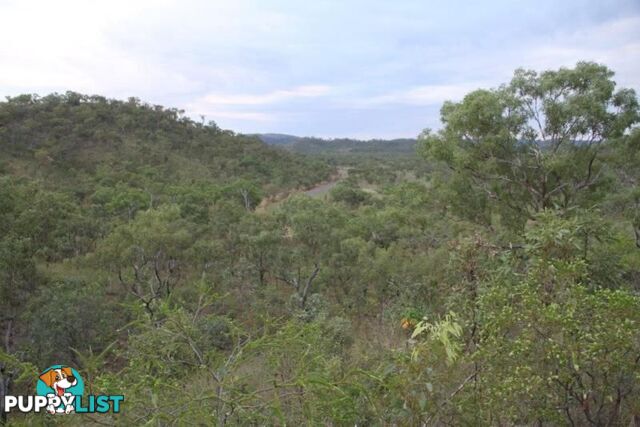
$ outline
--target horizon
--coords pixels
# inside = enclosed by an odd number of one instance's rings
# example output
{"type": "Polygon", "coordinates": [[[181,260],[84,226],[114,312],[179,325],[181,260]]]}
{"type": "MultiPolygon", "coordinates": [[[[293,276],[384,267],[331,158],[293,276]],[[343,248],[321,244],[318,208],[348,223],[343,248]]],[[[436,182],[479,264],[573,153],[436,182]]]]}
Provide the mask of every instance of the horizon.
{"type": "Polygon", "coordinates": [[[134,97],[151,104],[180,109],[196,120],[202,115],[222,128],[243,134],[272,133],[323,138],[386,139],[415,138],[425,128],[440,129],[439,108],[445,100],[460,100],[466,93],[479,88],[492,88],[509,81],[516,67],[540,70],[571,67],[581,60],[603,63],[615,72],[618,86],[640,90],[640,6],[636,1],[621,0],[605,5],[592,1],[573,0],[559,5],[550,1],[525,1],[518,4],[497,0],[488,5],[453,3],[438,5],[411,0],[391,5],[381,1],[297,5],[291,1],[181,2],[171,0],[137,2],[132,5],[123,1],[90,3],[75,0],[52,4],[44,1],[6,2],[0,8],[6,22],[0,32],[11,43],[0,47],[0,94],[4,96],[72,91],[118,99],[134,97]],[[24,22],[30,22],[28,33],[24,31],[24,22]]]}

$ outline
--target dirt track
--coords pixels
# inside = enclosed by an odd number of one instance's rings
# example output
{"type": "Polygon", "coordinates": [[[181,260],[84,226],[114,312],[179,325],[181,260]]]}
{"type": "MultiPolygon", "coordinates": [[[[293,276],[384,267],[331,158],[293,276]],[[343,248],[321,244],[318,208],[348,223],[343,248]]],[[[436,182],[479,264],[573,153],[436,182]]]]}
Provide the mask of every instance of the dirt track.
{"type": "Polygon", "coordinates": [[[280,203],[293,195],[302,193],[314,198],[321,197],[326,194],[339,182],[348,176],[348,170],[345,168],[339,167],[336,174],[332,175],[328,181],[321,182],[310,188],[304,189],[297,189],[287,192],[277,194],[263,199],[256,209],[257,212],[263,212],[280,203]]]}

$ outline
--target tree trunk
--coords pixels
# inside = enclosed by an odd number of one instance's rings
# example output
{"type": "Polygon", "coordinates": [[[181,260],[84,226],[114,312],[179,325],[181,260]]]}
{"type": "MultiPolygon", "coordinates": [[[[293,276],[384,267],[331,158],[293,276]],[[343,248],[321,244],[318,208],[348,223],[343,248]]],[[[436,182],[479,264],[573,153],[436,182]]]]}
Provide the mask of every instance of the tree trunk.
{"type": "Polygon", "coordinates": [[[305,308],[309,290],[313,281],[317,275],[319,271],[319,267],[316,263],[314,266],[314,270],[308,279],[302,292],[301,297],[301,308],[303,309],[305,308]]]}

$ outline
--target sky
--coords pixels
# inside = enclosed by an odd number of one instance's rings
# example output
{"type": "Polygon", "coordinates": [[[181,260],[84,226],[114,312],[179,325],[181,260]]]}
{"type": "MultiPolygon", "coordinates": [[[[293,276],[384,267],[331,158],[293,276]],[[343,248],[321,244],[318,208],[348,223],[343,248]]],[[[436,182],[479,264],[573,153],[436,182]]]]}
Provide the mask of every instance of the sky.
{"type": "Polygon", "coordinates": [[[123,99],[133,96],[150,103],[181,109],[194,118],[215,121],[220,127],[242,133],[284,133],[305,136],[371,138],[415,137],[425,128],[440,129],[439,109],[444,100],[458,100],[476,88],[492,88],[508,81],[518,66],[539,71],[573,66],[577,61],[588,60],[605,64],[615,71],[618,86],[640,90],[640,0],[491,0],[487,1],[371,0],[111,0],[107,1],[87,0],[0,0],[0,96],[71,91],[123,99]]]}

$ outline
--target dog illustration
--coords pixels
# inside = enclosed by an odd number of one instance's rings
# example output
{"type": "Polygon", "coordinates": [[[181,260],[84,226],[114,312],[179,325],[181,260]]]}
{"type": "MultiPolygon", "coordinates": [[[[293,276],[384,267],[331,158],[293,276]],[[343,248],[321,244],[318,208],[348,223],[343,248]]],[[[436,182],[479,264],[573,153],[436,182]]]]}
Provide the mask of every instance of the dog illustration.
{"type": "MultiPolygon", "coordinates": [[[[74,375],[70,367],[63,367],[56,369],[51,369],[43,373],[40,378],[46,385],[54,390],[56,395],[68,397],[72,396],[70,392],[66,392],[67,389],[77,384],[77,380],[74,375]]],[[[52,414],[56,412],[69,414],[70,412],[74,411],[74,406],[70,404],[63,409],[61,405],[57,410],[53,405],[46,406],[47,411],[52,414]]]]}

